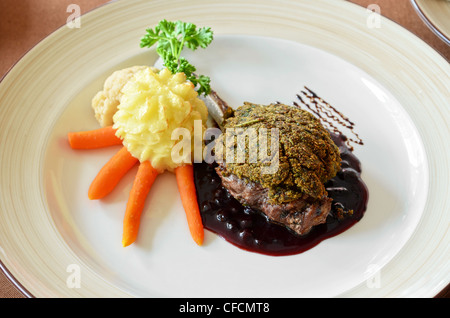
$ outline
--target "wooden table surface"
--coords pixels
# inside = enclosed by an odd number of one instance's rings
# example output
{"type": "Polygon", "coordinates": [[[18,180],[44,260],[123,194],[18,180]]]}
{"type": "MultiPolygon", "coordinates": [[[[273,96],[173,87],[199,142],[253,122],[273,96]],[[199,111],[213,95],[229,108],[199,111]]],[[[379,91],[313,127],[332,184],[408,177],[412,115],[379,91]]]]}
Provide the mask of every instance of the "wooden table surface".
{"type": "MultiPolygon", "coordinates": [[[[107,3],[109,0],[0,0],[0,78],[31,48],[48,35],[64,24],[70,14],[66,10],[70,4],[78,4],[82,14],[107,3]]],[[[450,46],[445,43],[431,31],[416,13],[409,0],[348,0],[366,8],[372,4],[376,4],[380,7],[382,15],[396,22],[412,32],[431,46],[450,62],[450,46]]],[[[25,297],[0,269],[0,298],[21,298],[25,297]]],[[[435,297],[449,297],[449,289],[448,287],[435,297]]]]}

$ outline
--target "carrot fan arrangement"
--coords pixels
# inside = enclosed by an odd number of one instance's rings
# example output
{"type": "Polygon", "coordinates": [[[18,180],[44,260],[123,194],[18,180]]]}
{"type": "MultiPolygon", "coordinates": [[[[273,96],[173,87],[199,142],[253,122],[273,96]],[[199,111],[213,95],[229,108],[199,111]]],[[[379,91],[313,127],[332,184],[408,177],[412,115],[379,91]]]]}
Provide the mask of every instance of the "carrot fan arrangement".
{"type": "MultiPolygon", "coordinates": [[[[88,194],[89,199],[94,200],[102,199],[112,192],[113,190],[127,172],[137,164],[139,165],[129,197],[126,208],[123,224],[123,232],[122,245],[125,247],[135,242],[139,229],[141,216],[147,196],[158,174],[157,170],[153,168],[149,161],[141,162],[130,154],[124,145],[102,168],[92,182],[89,189],[88,194]]],[[[204,236],[204,231],[201,217],[197,201],[196,191],[194,182],[193,167],[190,163],[175,168],[176,179],[182,202],[185,211],[190,232],[193,239],[198,245],[202,245],[204,236]]],[[[115,129],[111,126],[107,127],[86,131],[68,133],[68,140],[72,149],[95,149],[122,144],[122,140],[115,135],[115,129]]]]}

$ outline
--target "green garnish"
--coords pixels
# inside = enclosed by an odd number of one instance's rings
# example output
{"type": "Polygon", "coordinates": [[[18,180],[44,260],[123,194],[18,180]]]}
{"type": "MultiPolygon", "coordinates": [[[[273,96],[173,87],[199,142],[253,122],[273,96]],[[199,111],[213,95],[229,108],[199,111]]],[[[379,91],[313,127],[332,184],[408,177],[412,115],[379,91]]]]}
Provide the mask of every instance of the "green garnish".
{"type": "Polygon", "coordinates": [[[210,78],[203,75],[196,76],[195,71],[197,69],[184,58],[180,56],[183,48],[186,47],[194,51],[199,47],[205,48],[210,44],[213,39],[213,33],[210,28],[205,27],[197,29],[196,25],[180,21],[172,22],[163,19],[154,29],[146,29],[146,34],[141,38],[140,47],[150,47],[157,43],[156,51],[163,60],[165,66],[174,74],[181,72],[185,73],[187,80],[191,81],[196,86],[200,86],[197,90],[198,94],[208,95],[211,91],[210,84],[210,78]]]}

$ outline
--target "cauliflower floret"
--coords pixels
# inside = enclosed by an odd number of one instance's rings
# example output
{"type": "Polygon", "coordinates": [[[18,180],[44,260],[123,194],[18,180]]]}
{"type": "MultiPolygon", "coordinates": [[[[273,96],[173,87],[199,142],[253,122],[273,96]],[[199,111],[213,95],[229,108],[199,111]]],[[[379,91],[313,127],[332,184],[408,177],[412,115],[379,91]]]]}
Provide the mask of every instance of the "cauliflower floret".
{"type": "Polygon", "coordinates": [[[155,68],[147,66],[134,66],[116,71],[113,73],[105,80],[103,89],[96,94],[92,100],[92,107],[95,113],[95,117],[102,127],[113,125],[113,116],[116,112],[122,96],[123,95],[122,90],[126,83],[138,72],[145,69],[150,69],[155,72],[159,72],[159,70],[155,68]]]}

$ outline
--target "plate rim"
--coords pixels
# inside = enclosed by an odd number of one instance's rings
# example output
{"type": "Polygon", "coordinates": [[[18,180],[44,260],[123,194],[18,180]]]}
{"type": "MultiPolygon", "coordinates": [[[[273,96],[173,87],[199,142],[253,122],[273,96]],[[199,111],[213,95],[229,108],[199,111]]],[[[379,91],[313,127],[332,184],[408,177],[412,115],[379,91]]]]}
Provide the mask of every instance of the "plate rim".
{"type": "MultiPolygon", "coordinates": [[[[15,68],[17,64],[21,62],[24,57],[30,55],[34,51],[39,49],[44,41],[49,40],[54,36],[62,31],[65,25],[62,25],[54,31],[46,36],[34,45],[23,54],[3,75],[0,79],[0,85],[6,77],[7,78],[11,71],[15,68]]],[[[21,292],[27,297],[36,297],[30,293],[23,284],[16,279],[0,258],[0,268],[5,274],[5,275],[15,286],[21,292]]],[[[111,6],[116,2],[118,3],[123,1],[110,1],[95,8],[87,12],[82,15],[83,16],[99,11],[106,6],[111,6]]],[[[384,17],[382,18],[390,21],[394,23],[399,27],[406,31],[419,40],[424,44],[430,48],[442,58],[444,58],[437,51],[432,48],[422,40],[408,30],[403,28],[402,26],[393,21],[384,17]]],[[[365,9],[358,5],[351,3],[346,3],[357,6],[361,8],[361,12],[365,9]]]]}
{"type": "MultiPolygon", "coordinates": [[[[33,51],[38,49],[42,44],[42,43],[55,35],[55,33],[61,32],[61,30],[67,25],[64,23],[48,34],[37,41],[31,46],[24,51],[11,65],[0,78],[0,85],[3,81],[20,62],[33,51]]],[[[8,281],[26,298],[36,298],[36,296],[31,293],[11,272],[6,266],[0,257],[0,270],[8,281]]],[[[106,6],[111,4],[118,0],[111,0],[87,11],[81,14],[80,17],[82,17],[106,6]]]]}
{"type": "Polygon", "coordinates": [[[446,34],[437,26],[429,19],[421,7],[417,0],[410,0],[411,3],[416,12],[422,20],[435,35],[445,43],[450,46],[450,38],[446,36],[446,34]]]}

